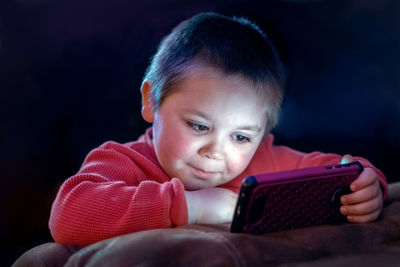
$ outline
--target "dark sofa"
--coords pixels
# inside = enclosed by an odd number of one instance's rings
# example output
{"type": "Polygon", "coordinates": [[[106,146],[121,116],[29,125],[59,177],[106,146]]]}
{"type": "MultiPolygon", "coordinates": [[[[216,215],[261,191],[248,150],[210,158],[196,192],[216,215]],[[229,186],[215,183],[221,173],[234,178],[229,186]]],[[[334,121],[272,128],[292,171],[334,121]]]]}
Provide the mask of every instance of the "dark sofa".
{"type": "Polygon", "coordinates": [[[14,263],[13,267],[32,266],[205,266],[353,266],[398,266],[400,262],[400,183],[390,185],[390,198],[386,203],[381,216],[376,222],[365,224],[357,224],[327,225],[291,230],[261,235],[229,233],[229,224],[217,225],[190,225],[169,229],[157,229],[124,235],[102,241],[83,248],[75,246],[53,243],[47,243],[34,248],[26,252],[14,263]]]}

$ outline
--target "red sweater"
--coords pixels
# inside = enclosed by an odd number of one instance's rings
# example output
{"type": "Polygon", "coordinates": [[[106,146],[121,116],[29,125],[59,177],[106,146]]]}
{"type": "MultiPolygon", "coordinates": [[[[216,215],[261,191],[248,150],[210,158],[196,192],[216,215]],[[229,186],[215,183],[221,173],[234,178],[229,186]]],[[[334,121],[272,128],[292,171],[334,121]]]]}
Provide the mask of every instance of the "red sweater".
{"type": "MultiPolygon", "coordinates": [[[[173,227],[188,224],[188,214],[183,184],[176,178],[170,178],[162,169],[156,157],[152,141],[152,132],[150,127],[137,141],[123,144],[108,141],[88,154],[79,172],[65,181],[60,189],[52,207],[49,223],[51,234],[56,242],[82,245],[86,245],[115,236],[148,229],[173,227]]],[[[307,154],[282,146],[273,146],[273,136],[269,135],[264,139],[246,170],[239,176],[221,187],[238,192],[240,188],[242,179],[251,175],[320,165],[340,163],[341,156],[336,154],[326,154],[319,152],[315,152],[307,154]]],[[[383,190],[384,199],[387,195],[387,182],[385,176],[368,161],[362,158],[356,158],[366,167],[372,167],[377,171],[383,190]]]]}

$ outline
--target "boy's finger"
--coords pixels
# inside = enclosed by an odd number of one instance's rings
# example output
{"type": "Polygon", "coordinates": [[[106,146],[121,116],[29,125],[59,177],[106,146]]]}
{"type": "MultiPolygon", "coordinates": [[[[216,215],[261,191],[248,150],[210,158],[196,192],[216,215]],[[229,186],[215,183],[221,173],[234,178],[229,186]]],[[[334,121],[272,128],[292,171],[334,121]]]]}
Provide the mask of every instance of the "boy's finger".
{"type": "Polygon", "coordinates": [[[376,183],[366,187],[360,189],[352,193],[345,195],[344,194],[341,198],[341,203],[344,205],[352,205],[370,200],[376,198],[381,197],[382,192],[377,181],[376,183]]]}
{"type": "Polygon", "coordinates": [[[350,189],[354,192],[370,185],[376,182],[377,182],[377,175],[375,171],[371,168],[365,168],[361,174],[358,177],[350,186],[350,189]]]}
{"type": "Polygon", "coordinates": [[[348,216],[354,215],[358,216],[369,214],[381,209],[382,205],[382,202],[377,199],[373,199],[371,200],[353,205],[349,205],[343,206],[340,208],[340,212],[345,215],[350,215],[348,216]]]}
{"type": "Polygon", "coordinates": [[[381,210],[377,210],[372,213],[364,215],[351,215],[347,216],[347,220],[350,222],[357,223],[365,223],[374,221],[379,217],[380,211],[381,210]]]}
{"type": "Polygon", "coordinates": [[[344,164],[349,163],[354,161],[352,156],[349,154],[347,154],[343,156],[341,160],[340,164],[344,164]]]}

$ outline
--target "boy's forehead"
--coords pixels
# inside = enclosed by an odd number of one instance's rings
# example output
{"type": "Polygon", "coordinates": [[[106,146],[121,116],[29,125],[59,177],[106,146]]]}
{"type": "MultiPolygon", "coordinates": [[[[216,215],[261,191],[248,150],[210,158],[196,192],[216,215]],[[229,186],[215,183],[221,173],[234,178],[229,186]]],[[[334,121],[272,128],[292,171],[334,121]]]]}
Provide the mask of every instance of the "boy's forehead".
{"type": "Polygon", "coordinates": [[[232,74],[223,72],[220,68],[204,64],[192,64],[186,69],[179,79],[177,79],[174,85],[175,89],[183,89],[187,86],[194,86],[198,85],[200,87],[197,89],[201,89],[203,85],[217,81],[221,84],[226,86],[230,86],[233,88],[238,86],[247,90],[251,90],[257,94],[259,98],[263,100],[263,102],[270,102],[270,96],[268,95],[268,91],[271,91],[271,88],[264,88],[272,86],[272,85],[261,83],[257,83],[250,80],[239,73],[232,74]]]}
{"type": "Polygon", "coordinates": [[[181,79],[177,81],[175,85],[178,90],[188,90],[192,89],[198,92],[204,91],[207,92],[209,88],[216,92],[226,93],[233,92],[238,90],[249,91],[247,90],[256,91],[252,84],[245,79],[239,75],[231,75],[222,73],[222,72],[211,67],[206,67],[204,68],[194,68],[188,71],[183,75],[181,79]],[[228,88],[232,89],[227,91],[222,89],[226,89],[228,88]]]}
{"type": "Polygon", "coordinates": [[[253,87],[251,83],[237,75],[222,75],[215,72],[211,69],[201,69],[201,70],[189,72],[185,77],[175,84],[175,89],[167,98],[172,98],[177,105],[184,106],[189,106],[201,103],[202,102],[206,102],[211,108],[215,106],[238,110],[243,109],[250,109],[246,106],[252,106],[256,105],[264,110],[269,106],[269,102],[266,97],[258,94],[257,89],[253,87]],[[174,95],[178,95],[178,97],[170,97],[174,95]]]}
{"type": "Polygon", "coordinates": [[[251,82],[242,75],[238,73],[232,74],[224,72],[222,68],[218,67],[199,61],[195,61],[186,66],[185,69],[182,73],[181,78],[177,82],[188,81],[194,82],[199,81],[205,81],[213,79],[216,79],[222,82],[232,83],[233,81],[237,81],[241,83],[246,83],[249,88],[253,87],[251,82]]]}
{"type": "Polygon", "coordinates": [[[215,75],[223,75],[223,69],[210,63],[200,57],[196,57],[196,58],[189,61],[184,64],[181,76],[184,78],[192,76],[197,75],[200,73],[211,73],[215,75]]]}
{"type": "Polygon", "coordinates": [[[238,90],[243,91],[247,94],[257,94],[256,102],[262,103],[263,108],[269,110],[275,99],[269,95],[268,92],[272,88],[265,88],[266,84],[257,84],[244,77],[244,76],[238,73],[232,74],[227,74],[220,68],[207,63],[200,59],[195,59],[181,69],[181,75],[171,85],[169,92],[165,95],[165,99],[174,94],[186,91],[184,94],[189,98],[194,97],[193,92],[200,94],[207,94],[207,89],[211,88],[216,91],[221,91],[222,95],[222,88],[228,88],[227,92],[234,93],[238,90]]]}

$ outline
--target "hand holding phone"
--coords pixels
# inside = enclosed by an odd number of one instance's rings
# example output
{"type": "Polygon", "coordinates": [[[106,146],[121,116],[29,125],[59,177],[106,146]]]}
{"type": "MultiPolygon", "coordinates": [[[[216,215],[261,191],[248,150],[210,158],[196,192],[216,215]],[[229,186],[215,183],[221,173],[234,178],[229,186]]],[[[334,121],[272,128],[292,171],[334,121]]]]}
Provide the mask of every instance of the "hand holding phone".
{"type": "Polygon", "coordinates": [[[237,200],[238,194],[224,188],[209,188],[193,191],[185,191],[186,199],[187,200],[189,223],[192,224],[196,223],[201,224],[213,224],[230,222],[232,218],[233,213],[237,200]]]}
{"type": "Polygon", "coordinates": [[[231,227],[231,232],[242,232],[256,234],[272,232],[324,224],[332,224],[344,222],[346,218],[339,211],[341,205],[340,198],[342,195],[351,193],[349,186],[358,176],[363,170],[363,166],[357,161],[346,164],[323,166],[308,168],[251,176],[245,179],[242,184],[231,227]]]}

